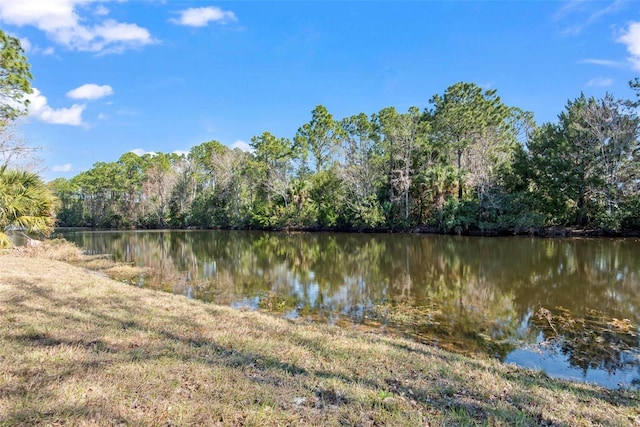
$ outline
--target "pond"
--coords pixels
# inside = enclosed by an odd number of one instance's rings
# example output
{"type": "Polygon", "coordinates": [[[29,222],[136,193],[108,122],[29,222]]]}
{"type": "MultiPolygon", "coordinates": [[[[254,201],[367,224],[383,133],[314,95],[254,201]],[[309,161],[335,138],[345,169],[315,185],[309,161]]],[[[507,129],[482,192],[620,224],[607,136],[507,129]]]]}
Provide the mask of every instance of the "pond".
{"type": "Polygon", "coordinates": [[[640,316],[640,239],[545,239],[520,237],[492,238],[402,234],[282,233],[247,231],[142,231],[110,232],[64,231],[64,236],[92,254],[111,254],[118,260],[152,268],[153,273],[140,281],[138,285],[239,308],[264,310],[298,321],[322,321],[352,327],[396,333],[443,348],[470,354],[483,353],[516,365],[543,370],[552,376],[597,383],[609,388],[640,386],[640,343],[638,339],[640,316]]]}

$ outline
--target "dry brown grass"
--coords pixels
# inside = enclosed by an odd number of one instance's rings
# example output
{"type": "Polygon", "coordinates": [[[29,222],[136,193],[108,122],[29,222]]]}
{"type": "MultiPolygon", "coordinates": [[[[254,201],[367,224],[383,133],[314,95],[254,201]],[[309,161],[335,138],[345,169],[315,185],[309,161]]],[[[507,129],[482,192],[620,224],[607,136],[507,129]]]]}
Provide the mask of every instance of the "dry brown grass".
{"type": "Polygon", "coordinates": [[[552,380],[542,374],[484,359],[472,359],[399,338],[324,325],[298,323],[255,312],[244,312],[130,286],[109,279],[87,270],[54,260],[8,255],[0,255],[0,425],[275,425],[571,425],[634,425],[640,418],[638,393],[629,391],[610,391],[594,386],[552,380]]]}
{"type": "Polygon", "coordinates": [[[68,262],[78,262],[85,256],[80,248],[73,244],[63,239],[53,239],[45,241],[30,240],[32,243],[26,246],[19,246],[13,249],[19,255],[35,258],[43,258],[68,262]]]}
{"type": "Polygon", "coordinates": [[[136,284],[150,271],[146,268],[115,262],[110,255],[87,255],[79,248],[74,244],[63,239],[54,239],[44,241],[34,241],[37,243],[28,246],[16,247],[13,253],[26,257],[62,261],[91,270],[101,272],[113,279],[127,283],[136,284]]]}

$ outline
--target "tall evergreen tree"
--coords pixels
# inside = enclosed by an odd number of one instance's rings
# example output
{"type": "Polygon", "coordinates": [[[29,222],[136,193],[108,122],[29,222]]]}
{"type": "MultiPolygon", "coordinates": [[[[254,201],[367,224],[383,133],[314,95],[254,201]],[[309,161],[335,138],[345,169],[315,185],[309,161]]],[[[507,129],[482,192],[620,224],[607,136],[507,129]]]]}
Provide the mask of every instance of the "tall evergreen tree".
{"type": "Polygon", "coordinates": [[[32,76],[29,64],[18,39],[8,35],[0,29],[0,130],[6,126],[16,118],[26,113],[26,109],[28,102],[26,96],[32,92],[31,83],[32,76]]]}

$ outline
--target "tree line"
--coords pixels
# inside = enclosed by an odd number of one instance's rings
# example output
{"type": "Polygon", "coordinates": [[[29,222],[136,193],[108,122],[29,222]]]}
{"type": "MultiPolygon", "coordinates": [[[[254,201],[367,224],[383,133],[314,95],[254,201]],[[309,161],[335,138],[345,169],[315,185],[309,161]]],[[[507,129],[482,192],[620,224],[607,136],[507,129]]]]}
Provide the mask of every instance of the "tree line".
{"type": "Polygon", "coordinates": [[[46,187],[38,175],[23,168],[32,155],[32,148],[14,138],[10,126],[26,111],[32,78],[30,67],[19,40],[0,31],[0,247],[12,245],[4,233],[8,228],[46,236],[56,225],[121,228],[216,227],[277,229],[288,228],[366,230],[401,230],[420,228],[449,233],[524,232],[547,226],[591,227],[614,232],[640,229],[639,121],[637,111],[640,101],[640,78],[630,82],[637,99],[621,101],[608,94],[601,98],[581,96],[568,102],[556,122],[536,125],[531,113],[504,104],[495,90],[485,90],[472,83],[458,83],[432,97],[428,108],[412,107],[401,113],[391,106],[369,116],[363,113],[338,120],[321,104],[312,111],[310,121],[299,128],[292,140],[266,132],[251,139],[252,152],[235,151],[214,140],[193,147],[187,155],[159,153],[140,156],[125,152],[117,162],[101,162],[71,179],[56,179],[46,187]]]}
{"type": "MultiPolygon", "coordinates": [[[[299,128],[292,140],[266,132],[251,139],[251,152],[231,149],[217,141],[204,142],[183,155],[166,153],[144,154],[124,153],[117,162],[101,162],[69,180],[60,177],[49,184],[62,203],[57,215],[59,225],[121,228],[218,227],[274,229],[291,228],[361,230],[403,230],[420,227],[447,233],[527,232],[544,226],[581,226],[613,231],[640,229],[640,166],[638,100],[619,100],[608,94],[601,98],[581,96],[568,102],[555,123],[534,124],[533,114],[504,104],[495,90],[485,90],[475,84],[461,82],[432,97],[428,109],[413,107],[402,113],[391,106],[369,116],[363,113],[337,120],[322,104],[313,109],[310,121],[299,128]]],[[[630,84],[640,96],[640,84],[637,79],[630,84]]]]}

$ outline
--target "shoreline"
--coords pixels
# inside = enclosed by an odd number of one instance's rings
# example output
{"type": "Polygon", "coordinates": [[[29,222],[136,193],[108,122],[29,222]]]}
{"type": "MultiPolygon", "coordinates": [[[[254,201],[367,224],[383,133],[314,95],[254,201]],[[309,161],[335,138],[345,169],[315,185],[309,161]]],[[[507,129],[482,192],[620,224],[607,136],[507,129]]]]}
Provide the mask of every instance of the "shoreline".
{"type": "Polygon", "coordinates": [[[6,254],[0,256],[0,398],[1,425],[59,424],[212,425],[470,425],[632,425],[640,420],[640,392],[636,390],[608,390],[598,386],[553,379],[544,374],[480,357],[471,358],[382,333],[286,320],[258,312],[240,311],[165,293],[133,287],[61,261],[6,254]]]}
{"type": "Polygon", "coordinates": [[[454,235],[480,237],[527,237],[550,238],[570,238],[574,237],[593,238],[605,237],[612,238],[640,237],[640,230],[632,230],[614,231],[602,229],[579,227],[569,227],[553,226],[517,231],[510,229],[488,230],[470,230],[460,233],[445,233],[434,227],[420,226],[402,230],[381,229],[369,230],[338,228],[285,227],[281,228],[221,227],[206,228],[198,227],[137,228],[111,228],[89,227],[56,227],[56,232],[77,230],[82,231],[182,231],[228,230],[280,232],[287,233],[319,233],[326,232],[341,233],[368,234],[383,233],[400,234],[404,233],[413,234],[454,235]]]}

